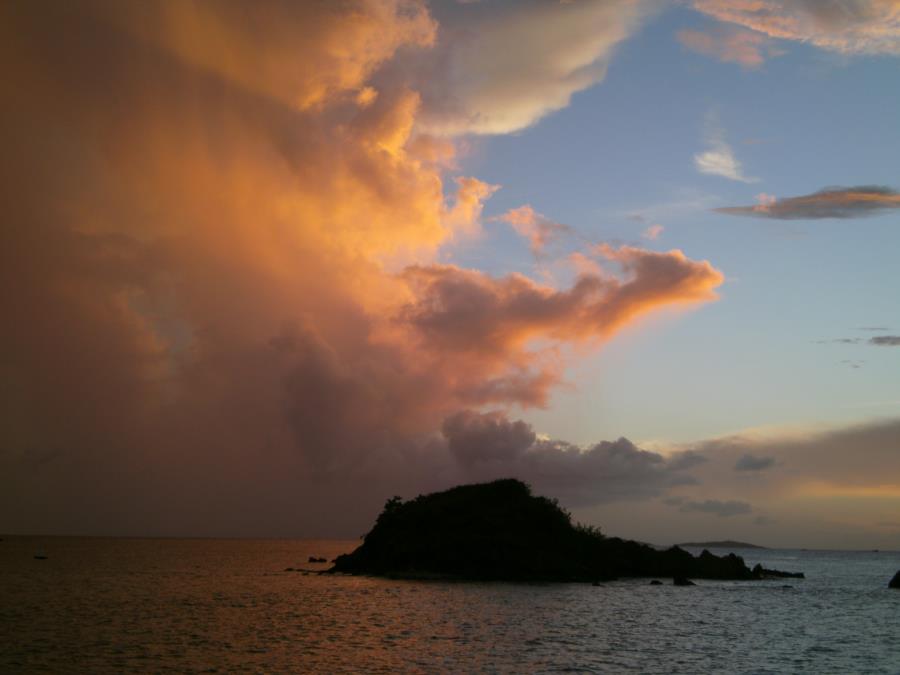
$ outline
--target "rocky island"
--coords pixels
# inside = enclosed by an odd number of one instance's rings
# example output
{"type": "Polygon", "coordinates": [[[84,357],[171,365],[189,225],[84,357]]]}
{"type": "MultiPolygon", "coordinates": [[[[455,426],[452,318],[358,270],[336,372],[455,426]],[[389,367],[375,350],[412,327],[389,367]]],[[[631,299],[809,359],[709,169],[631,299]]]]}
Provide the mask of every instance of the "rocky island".
{"type": "Polygon", "coordinates": [[[758,566],[751,570],[738,555],[716,556],[705,550],[697,557],[676,546],[662,551],[648,545],[603,535],[597,528],[573,524],[570,515],[555,500],[533,495],[526,484],[511,478],[487,483],[459,486],[445,491],[423,495],[406,502],[397,497],[390,499],[361,546],[354,551],[338,557],[330,572],[411,578],[452,578],[478,580],[535,581],[598,581],[626,577],[655,577],[742,580],[801,575],[768,570],[758,566]]]}

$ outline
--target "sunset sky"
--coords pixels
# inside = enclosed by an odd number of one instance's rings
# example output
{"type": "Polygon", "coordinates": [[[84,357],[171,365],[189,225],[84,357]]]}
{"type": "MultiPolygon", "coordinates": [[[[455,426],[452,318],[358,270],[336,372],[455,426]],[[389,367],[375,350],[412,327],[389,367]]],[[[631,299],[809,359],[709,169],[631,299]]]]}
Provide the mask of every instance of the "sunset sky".
{"type": "Polygon", "coordinates": [[[30,534],[355,537],[366,531],[386,499],[507,475],[521,478],[606,532],[662,544],[696,538],[735,538],[773,546],[900,549],[900,0],[471,1],[357,0],[330,2],[14,1],[0,5],[3,224],[0,353],[0,532],[30,534]]]}

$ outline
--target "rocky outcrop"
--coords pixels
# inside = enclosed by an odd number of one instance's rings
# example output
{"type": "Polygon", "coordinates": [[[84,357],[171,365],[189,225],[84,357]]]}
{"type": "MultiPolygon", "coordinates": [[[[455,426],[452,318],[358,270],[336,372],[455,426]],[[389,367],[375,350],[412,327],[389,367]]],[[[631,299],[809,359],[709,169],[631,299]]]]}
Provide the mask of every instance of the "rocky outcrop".
{"type": "Polygon", "coordinates": [[[756,564],[752,570],[753,578],[758,579],[796,578],[806,578],[803,572],[787,572],[765,568],[760,564],[756,564]]]}
{"type": "Polygon", "coordinates": [[[889,583],[889,588],[900,589],[900,570],[894,576],[889,583]]]}
{"type": "Polygon", "coordinates": [[[482,484],[458,486],[447,491],[424,495],[404,503],[400,498],[390,499],[361,546],[351,553],[339,556],[330,572],[414,578],[448,577],[486,580],[595,581],[626,577],[653,577],[751,580],[757,578],[738,555],[716,556],[707,551],[696,557],[676,546],[664,551],[637,542],[606,537],[594,528],[573,525],[569,514],[553,500],[532,495],[529,487],[518,480],[508,479],[482,484]]]}

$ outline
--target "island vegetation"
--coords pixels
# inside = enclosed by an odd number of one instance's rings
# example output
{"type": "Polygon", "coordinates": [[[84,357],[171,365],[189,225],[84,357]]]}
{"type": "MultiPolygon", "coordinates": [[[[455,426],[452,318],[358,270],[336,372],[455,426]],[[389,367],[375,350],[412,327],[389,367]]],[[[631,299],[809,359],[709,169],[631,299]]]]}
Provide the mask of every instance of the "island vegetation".
{"type": "Polygon", "coordinates": [[[390,499],[360,547],[348,554],[339,556],[330,572],[413,578],[448,578],[520,581],[598,581],[626,577],[654,577],[749,580],[789,574],[757,567],[751,570],[737,555],[716,556],[705,550],[697,557],[678,547],[661,550],[637,542],[604,536],[598,528],[573,523],[571,515],[552,499],[534,495],[526,484],[512,478],[487,483],[464,485],[405,501],[397,497],[390,499]]]}

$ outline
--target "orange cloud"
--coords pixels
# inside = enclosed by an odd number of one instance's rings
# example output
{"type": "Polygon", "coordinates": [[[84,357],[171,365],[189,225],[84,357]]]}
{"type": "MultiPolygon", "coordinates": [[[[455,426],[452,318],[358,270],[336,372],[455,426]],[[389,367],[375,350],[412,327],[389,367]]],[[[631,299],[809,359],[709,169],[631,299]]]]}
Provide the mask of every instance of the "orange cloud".
{"type": "Polygon", "coordinates": [[[268,3],[249,17],[243,3],[185,4],[158,2],[8,3],[0,7],[0,87],[4,93],[2,180],[9,196],[0,241],[0,307],[6,328],[0,335],[4,391],[0,446],[0,514],[29,514],[0,528],[42,531],[293,533],[356,529],[358,513],[368,513],[405,480],[419,490],[435,475],[429,452],[444,417],[466,405],[544,405],[565,366],[560,345],[606,338],[634,317],[672,303],[710,301],[722,274],[675,251],[660,254],[634,249],[609,250],[607,257],[623,267],[623,276],[586,275],[563,291],[515,275],[498,279],[480,272],[433,264],[442,245],[477,228],[482,203],[496,188],[474,178],[458,178],[455,198],[444,198],[454,146],[416,133],[423,97],[406,82],[386,82],[374,76],[400,53],[416,54],[432,45],[435,24],[419,2],[349,2],[345,4],[268,3]],[[353,486],[352,507],[335,514],[328,479],[337,475],[353,486]]]}
{"type": "Polygon", "coordinates": [[[495,219],[510,224],[517,233],[528,240],[533,254],[537,257],[542,256],[547,245],[567,233],[571,232],[571,228],[564,224],[555,222],[536,211],[528,204],[509,210],[495,219]]]}
{"type": "Polygon", "coordinates": [[[407,269],[402,276],[413,289],[415,300],[402,310],[401,320],[415,329],[421,340],[421,348],[439,351],[442,355],[477,363],[478,372],[491,373],[510,364],[518,368],[528,367],[541,352],[528,350],[529,344],[536,339],[579,342],[607,338],[633,319],[664,306],[709,301],[716,297],[714,289],[723,282],[722,274],[708,263],[688,260],[679,250],[657,253],[631,247],[613,248],[601,245],[598,253],[622,267],[624,277],[583,273],[569,290],[557,290],[516,274],[498,279],[482,272],[445,265],[416,266],[407,269]]]}
{"type": "Polygon", "coordinates": [[[491,196],[501,186],[491,185],[472,177],[462,177],[456,179],[457,187],[456,200],[454,206],[448,211],[445,221],[451,232],[469,235],[477,234],[481,228],[480,218],[483,207],[483,202],[491,196]]]}

